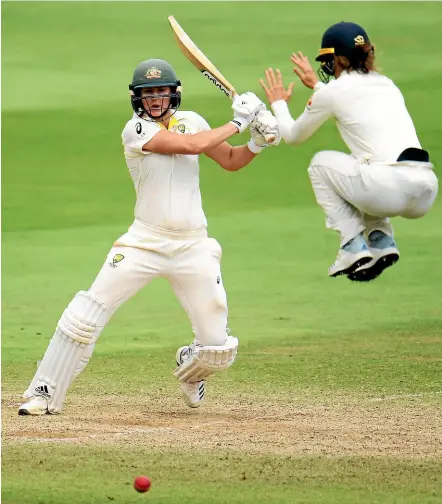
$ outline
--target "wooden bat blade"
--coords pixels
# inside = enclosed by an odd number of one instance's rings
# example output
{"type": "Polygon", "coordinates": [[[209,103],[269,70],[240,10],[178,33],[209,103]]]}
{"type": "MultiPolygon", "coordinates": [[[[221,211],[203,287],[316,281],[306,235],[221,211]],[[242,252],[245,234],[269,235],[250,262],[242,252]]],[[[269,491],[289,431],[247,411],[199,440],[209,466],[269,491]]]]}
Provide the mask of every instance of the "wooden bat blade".
{"type": "MultiPolygon", "coordinates": [[[[221,73],[213,64],[195,44],[172,15],[167,18],[173,31],[175,39],[181,51],[190,62],[210,81],[228,96],[232,101],[237,93],[233,86],[221,73]]],[[[270,144],[275,141],[275,135],[265,135],[266,143],[270,144]]]]}
{"type": "Polygon", "coordinates": [[[182,28],[173,16],[169,16],[168,20],[172,29],[179,48],[189,61],[210,81],[222,91],[232,100],[236,94],[235,88],[233,86],[221,73],[213,64],[195,44],[182,28]]]}

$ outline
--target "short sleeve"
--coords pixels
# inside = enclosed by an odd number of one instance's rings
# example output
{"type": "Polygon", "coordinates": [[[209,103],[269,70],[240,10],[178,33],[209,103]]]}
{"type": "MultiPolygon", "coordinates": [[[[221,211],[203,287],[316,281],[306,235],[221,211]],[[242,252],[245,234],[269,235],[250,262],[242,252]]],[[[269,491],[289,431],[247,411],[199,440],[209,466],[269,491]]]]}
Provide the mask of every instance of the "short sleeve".
{"type": "Polygon", "coordinates": [[[201,116],[195,112],[191,112],[190,114],[189,112],[189,118],[194,125],[196,126],[197,130],[197,132],[207,131],[211,130],[211,128],[207,121],[201,116]]]}
{"type": "Polygon", "coordinates": [[[124,148],[126,157],[128,158],[139,155],[146,155],[150,153],[142,149],[144,145],[152,139],[162,129],[157,123],[151,122],[141,119],[137,120],[133,119],[128,122],[123,131],[122,136],[122,141],[124,148]]]}

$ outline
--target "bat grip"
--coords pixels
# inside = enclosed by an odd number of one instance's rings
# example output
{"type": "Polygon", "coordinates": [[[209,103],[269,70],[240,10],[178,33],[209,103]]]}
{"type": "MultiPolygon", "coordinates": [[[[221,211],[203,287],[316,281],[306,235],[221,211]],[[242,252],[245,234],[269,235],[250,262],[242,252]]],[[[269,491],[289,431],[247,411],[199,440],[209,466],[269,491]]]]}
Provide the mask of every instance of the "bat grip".
{"type": "MultiPolygon", "coordinates": [[[[272,144],[276,139],[275,135],[269,134],[264,136],[265,140],[267,144],[272,144]]],[[[233,87],[231,90],[230,97],[232,101],[238,93],[237,92],[233,87]]]]}

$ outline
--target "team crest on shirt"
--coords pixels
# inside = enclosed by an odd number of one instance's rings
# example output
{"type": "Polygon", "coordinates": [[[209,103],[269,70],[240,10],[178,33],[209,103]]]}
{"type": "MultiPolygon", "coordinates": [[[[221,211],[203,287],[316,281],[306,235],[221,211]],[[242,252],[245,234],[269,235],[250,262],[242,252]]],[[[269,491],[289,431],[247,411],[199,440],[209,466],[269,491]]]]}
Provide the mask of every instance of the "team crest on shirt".
{"type": "Polygon", "coordinates": [[[115,254],[112,260],[112,262],[109,262],[109,264],[112,268],[116,268],[118,264],[119,263],[123,260],[125,256],[121,254],[115,254]]]}
{"type": "Polygon", "coordinates": [[[308,101],[306,107],[307,110],[310,110],[311,108],[313,96],[311,96],[308,101]]]}
{"type": "Polygon", "coordinates": [[[147,79],[154,78],[160,78],[162,74],[161,70],[155,67],[150,67],[147,71],[145,75],[145,76],[147,79]]]}
{"type": "Polygon", "coordinates": [[[172,131],[177,132],[184,134],[188,132],[188,131],[185,124],[176,124],[172,127],[172,131]]]}

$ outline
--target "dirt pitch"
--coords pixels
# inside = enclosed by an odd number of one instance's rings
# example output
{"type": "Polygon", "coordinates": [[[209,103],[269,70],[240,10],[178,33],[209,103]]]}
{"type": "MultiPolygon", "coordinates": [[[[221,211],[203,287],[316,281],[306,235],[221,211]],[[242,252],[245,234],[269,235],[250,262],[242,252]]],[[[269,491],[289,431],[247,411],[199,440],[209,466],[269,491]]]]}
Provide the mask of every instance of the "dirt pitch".
{"type": "Polygon", "coordinates": [[[318,404],[283,403],[276,401],[242,400],[219,402],[209,399],[199,410],[190,410],[173,398],[151,398],[149,402],[120,396],[84,398],[74,395],[70,397],[63,414],[38,417],[19,417],[17,396],[2,394],[3,444],[50,442],[101,445],[131,444],[166,449],[179,445],[194,450],[228,449],[231,453],[271,455],[387,456],[442,457],[442,417],[440,408],[432,402],[427,403],[418,397],[400,396],[367,400],[363,405],[349,400],[318,404]]]}

